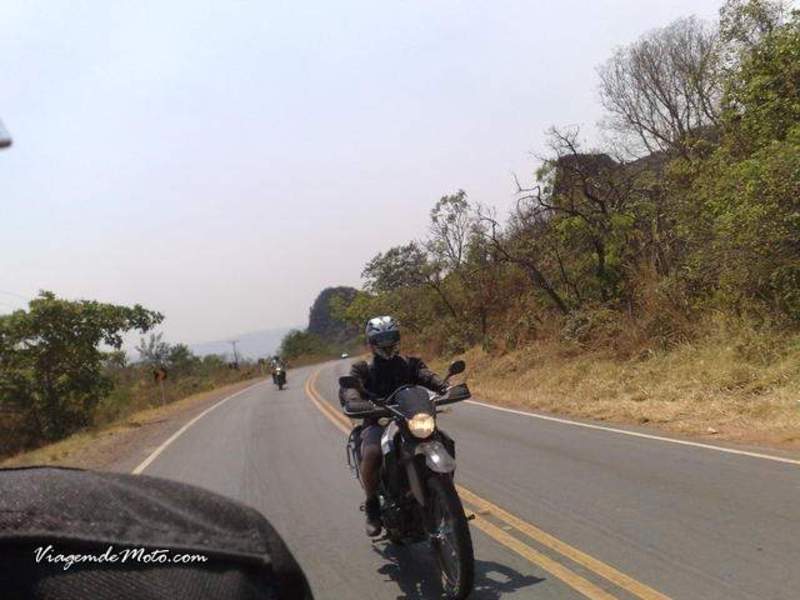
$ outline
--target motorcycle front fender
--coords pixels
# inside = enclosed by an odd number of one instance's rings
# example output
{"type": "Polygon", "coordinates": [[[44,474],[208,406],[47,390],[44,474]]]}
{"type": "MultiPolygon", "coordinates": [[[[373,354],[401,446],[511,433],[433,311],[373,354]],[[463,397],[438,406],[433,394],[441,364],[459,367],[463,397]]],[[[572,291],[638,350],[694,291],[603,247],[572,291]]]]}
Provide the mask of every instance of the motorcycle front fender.
{"type": "MultiPolygon", "coordinates": [[[[420,443],[415,446],[413,454],[414,458],[420,455],[424,456],[426,467],[436,473],[446,474],[454,472],[456,464],[454,459],[440,441],[433,440],[420,443]]],[[[425,475],[420,472],[423,468],[420,461],[406,459],[406,466],[408,483],[412,493],[417,501],[422,506],[426,506],[426,493],[424,487],[424,481],[425,475]]]]}
{"type": "Polygon", "coordinates": [[[457,466],[454,458],[450,454],[444,445],[437,440],[427,442],[423,442],[417,445],[415,449],[415,455],[423,454],[425,457],[425,461],[428,468],[435,472],[444,474],[453,472],[457,466]]]}

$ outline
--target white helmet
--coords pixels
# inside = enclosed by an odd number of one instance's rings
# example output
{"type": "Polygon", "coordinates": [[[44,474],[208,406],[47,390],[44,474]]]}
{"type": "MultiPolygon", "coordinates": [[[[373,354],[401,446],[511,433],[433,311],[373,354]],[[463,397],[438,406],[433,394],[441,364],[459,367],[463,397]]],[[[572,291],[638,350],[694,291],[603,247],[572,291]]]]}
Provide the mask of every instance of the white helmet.
{"type": "Polygon", "coordinates": [[[383,316],[370,319],[366,324],[365,333],[367,342],[377,356],[387,359],[391,358],[397,354],[399,350],[400,334],[396,321],[390,316],[383,316]]]}

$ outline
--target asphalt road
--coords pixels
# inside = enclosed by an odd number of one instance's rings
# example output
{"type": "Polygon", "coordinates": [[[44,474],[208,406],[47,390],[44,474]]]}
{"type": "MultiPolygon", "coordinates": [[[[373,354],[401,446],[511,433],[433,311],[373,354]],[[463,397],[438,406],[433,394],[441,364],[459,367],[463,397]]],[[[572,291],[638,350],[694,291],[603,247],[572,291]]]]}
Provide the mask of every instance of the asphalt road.
{"type": "MultiPolygon", "coordinates": [[[[457,440],[459,488],[467,511],[477,515],[471,524],[476,556],[476,599],[509,598],[571,598],[800,599],[800,462],[783,462],[542,419],[461,402],[440,418],[440,425],[457,440]]],[[[244,502],[263,512],[283,536],[308,575],[317,599],[408,599],[437,597],[436,575],[424,545],[400,548],[367,539],[363,532],[362,492],[346,467],[342,418],[336,408],[336,377],[349,369],[348,360],[289,371],[289,388],[279,392],[271,383],[260,384],[218,405],[166,446],[145,468],[144,473],[196,484],[244,502]]]]}

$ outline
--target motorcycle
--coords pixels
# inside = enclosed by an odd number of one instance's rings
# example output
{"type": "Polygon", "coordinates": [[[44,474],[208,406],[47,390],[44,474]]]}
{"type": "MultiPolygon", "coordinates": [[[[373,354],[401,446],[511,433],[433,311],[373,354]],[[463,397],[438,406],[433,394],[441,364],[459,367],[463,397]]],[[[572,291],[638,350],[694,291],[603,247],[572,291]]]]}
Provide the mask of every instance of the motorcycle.
{"type": "Polygon", "coordinates": [[[273,382],[277,385],[279,390],[282,390],[286,384],[287,380],[287,377],[285,368],[281,366],[276,366],[273,372],[273,382]]]}
{"type": "MultiPolygon", "coordinates": [[[[378,493],[382,522],[390,542],[401,545],[429,541],[440,574],[443,590],[448,598],[459,600],[467,597],[472,590],[474,577],[474,556],[468,521],[454,484],[455,458],[455,442],[436,424],[436,414],[442,412],[438,407],[468,399],[471,395],[466,384],[450,386],[444,394],[436,394],[421,386],[403,385],[385,399],[376,397],[365,390],[357,377],[345,376],[338,380],[342,388],[356,389],[373,404],[370,411],[344,411],[350,417],[360,419],[375,417],[385,428],[381,441],[382,460],[378,493]]],[[[347,442],[347,460],[355,478],[361,482],[359,473],[361,424],[353,429],[347,442]]],[[[445,382],[465,369],[465,361],[455,361],[450,365],[445,382]]]]}

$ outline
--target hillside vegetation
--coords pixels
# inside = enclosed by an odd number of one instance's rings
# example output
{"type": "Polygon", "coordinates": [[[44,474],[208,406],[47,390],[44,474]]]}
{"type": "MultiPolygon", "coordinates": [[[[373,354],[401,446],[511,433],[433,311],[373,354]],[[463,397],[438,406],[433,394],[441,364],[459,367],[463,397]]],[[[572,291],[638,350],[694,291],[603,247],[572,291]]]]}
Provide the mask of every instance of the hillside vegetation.
{"type": "Polygon", "coordinates": [[[661,423],[675,429],[742,437],[741,430],[757,430],[770,439],[790,441],[799,439],[800,325],[800,15],[772,2],[729,0],[713,25],[688,17],[648,33],[628,47],[618,49],[598,70],[606,146],[585,148],[579,129],[551,129],[548,153],[529,180],[520,181],[517,206],[506,219],[485,204],[474,202],[463,189],[442,197],[431,210],[428,238],[381,251],[363,268],[364,287],[348,304],[336,306],[338,318],[358,325],[377,313],[397,316],[406,331],[407,347],[431,356],[448,357],[465,353],[472,360],[475,391],[491,399],[590,417],[661,423]]]}
{"type": "Polygon", "coordinates": [[[325,288],[317,297],[309,311],[309,324],[306,330],[292,330],[283,338],[280,349],[280,355],[294,366],[316,362],[340,356],[341,352],[349,352],[359,345],[358,337],[361,327],[341,315],[343,308],[350,305],[356,298],[358,291],[353,287],[340,286],[325,288]]]}
{"type": "Polygon", "coordinates": [[[156,334],[142,340],[139,348],[140,362],[131,365],[121,349],[123,334],[130,331],[148,332],[162,322],[163,315],[140,306],[128,307],[87,300],[72,301],[59,298],[50,292],[43,292],[24,309],[0,317],[0,457],[60,440],[76,432],[113,423],[141,409],[163,405],[195,393],[256,376],[259,371],[256,365],[241,361],[238,365],[228,364],[222,356],[210,355],[198,358],[183,344],[169,345],[156,334]],[[158,382],[156,372],[166,378],[158,382]]]}

